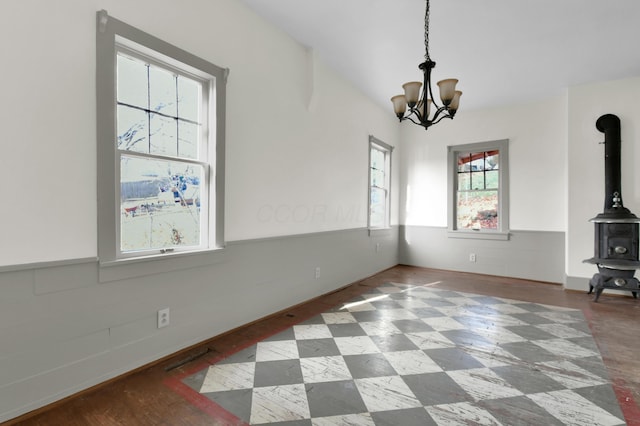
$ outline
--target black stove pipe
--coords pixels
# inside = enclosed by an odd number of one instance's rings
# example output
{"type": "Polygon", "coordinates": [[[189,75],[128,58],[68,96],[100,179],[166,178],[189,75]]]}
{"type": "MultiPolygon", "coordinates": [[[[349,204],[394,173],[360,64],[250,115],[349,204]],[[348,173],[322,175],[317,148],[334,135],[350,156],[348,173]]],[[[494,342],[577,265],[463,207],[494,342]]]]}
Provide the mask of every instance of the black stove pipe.
{"type": "Polygon", "coordinates": [[[596,292],[594,301],[597,302],[604,289],[623,290],[631,291],[636,299],[640,290],[640,281],[634,277],[635,269],[640,269],[639,250],[640,244],[638,236],[640,231],[640,219],[623,206],[621,191],[621,152],[620,119],[612,114],[607,114],[600,117],[596,122],[596,128],[605,135],[605,195],[604,212],[589,220],[595,224],[595,232],[594,257],[583,262],[587,263],[596,264],[599,272],[593,276],[589,283],[589,293],[596,292]]]}
{"type": "Polygon", "coordinates": [[[620,120],[616,115],[610,114],[604,114],[596,122],[596,128],[605,135],[605,190],[604,213],[597,216],[636,217],[629,210],[623,207],[621,187],[621,141],[620,120]]]}

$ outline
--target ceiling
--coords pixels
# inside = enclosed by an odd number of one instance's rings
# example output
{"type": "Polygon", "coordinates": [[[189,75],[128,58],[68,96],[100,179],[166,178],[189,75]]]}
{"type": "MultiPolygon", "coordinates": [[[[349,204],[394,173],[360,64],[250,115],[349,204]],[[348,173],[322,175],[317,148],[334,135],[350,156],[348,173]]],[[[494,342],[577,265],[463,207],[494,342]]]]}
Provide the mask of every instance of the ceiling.
{"type": "MultiPolygon", "coordinates": [[[[566,87],[597,81],[611,80],[640,75],[640,0],[432,0],[430,8],[429,48],[431,57],[436,63],[433,82],[446,78],[459,78],[458,89],[463,91],[459,110],[502,106],[533,101],[561,94],[566,87]]],[[[305,46],[309,46],[328,64],[371,98],[391,111],[390,97],[401,92],[403,82],[423,79],[417,65],[424,60],[424,26],[425,0],[241,0],[251,8],[305,46]]]]}

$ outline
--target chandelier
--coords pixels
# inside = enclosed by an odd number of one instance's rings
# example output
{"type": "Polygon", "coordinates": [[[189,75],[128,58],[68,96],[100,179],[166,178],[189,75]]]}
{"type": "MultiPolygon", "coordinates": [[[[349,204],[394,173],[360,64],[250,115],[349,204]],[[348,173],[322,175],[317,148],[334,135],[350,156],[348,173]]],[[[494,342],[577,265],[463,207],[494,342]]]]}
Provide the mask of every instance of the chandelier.
{"type": "Polygon", "coordinates": [[[453,119],[458,108],[461,92],[456,89],[457,79],[447,79],[437,82],[442,106],[437,103],[433,93],[431,82],[431,72],[436,64],[429,56],[429,17],[430,1],[426,0],[425,27],[425,36],[424,40],[425,48],[425,61],[417,67],[424,73],[423,82],[416,81],[408,82],[403,85],[404,94],[393,96],[391,100],[393,104],[395,113],[399,121],[408,120],[427,129],[445,118],[453,119]],[[433,108],[435,113],[430,115],[433,108]]]}

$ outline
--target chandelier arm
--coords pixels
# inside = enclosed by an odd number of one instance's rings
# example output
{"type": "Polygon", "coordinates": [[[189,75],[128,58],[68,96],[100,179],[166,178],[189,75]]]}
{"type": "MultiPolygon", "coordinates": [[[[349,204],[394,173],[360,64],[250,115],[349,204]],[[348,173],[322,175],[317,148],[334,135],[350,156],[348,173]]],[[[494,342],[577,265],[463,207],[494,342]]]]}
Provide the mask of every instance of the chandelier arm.
{"type": "Polygon", "coordinates": [[[432,104],[437,108],[441,108],[434,95],[431,80],[431,72],[434,67],[435,69],[436,63],[430,59],[419,65],[419,69],[423,70],[424,76],[422,98],[423,100],[430,99],[432,100],[432,104]]]}
{"type": "Polygon", "coordinates": [[[425,104],[432,94],[431,93],[430,80],[428,77],[427,71],[425,71],[422,90],[422,93],[420,101],[424,106],[425,104]]]}
{"type": "Polygon", "coordinates": [[[442,106],[437,108],[433,116],[433,120],[435,120],[444,112],[446,112],[446,107],[442,106]]]}
{"type": "Polygon", "coordinates": [[[436,100],[436,97],[434,96],[430,75],[430,71],[428,77],[425,78],[426,83],[424,84],[428,86],[428,91],[429,99],[431,99],[432,103],[433,106],[439,110],[442,108],[436,100]]]}
{"type": "Polygon", "coordinates": [[[423,122],[424,118],[420,113],[418,109],[414,107],[415,108],[411,108],[409,113],[405,116],[402,118],[410,119],[408,120],[412,122],[415,124],[419,124],[423,122]],[[418,121],[419,122],[414,121],[412,117],[414,116],[418,121]]]}
{"type": "Polygon", "coordinates": [[[415,124],[419,124],[421,123],[417,122],[410,117],[412,116],[406,116],[401,119],[402,121],[407,120],[408,120],[415,124]]]}
{"type": "Polygon", "coordinates": [[[446,107],[439,107],[434,116],[432,122],[432,124],[436,124],[445,118],[453,119],[454,118],[446,107]],[[438,118],[439,115],[444,112],[444,114],[438,118]]]}
{"type": "Polygon", "coordinates": [[[421,121],[416,121],[410,116],[406,116],[402,118],[401,121],[408,120],[415,124],[422,126],[426,128],[430,126],[432,124],[429,120],[425,121],[419,120],[421,121]]]}

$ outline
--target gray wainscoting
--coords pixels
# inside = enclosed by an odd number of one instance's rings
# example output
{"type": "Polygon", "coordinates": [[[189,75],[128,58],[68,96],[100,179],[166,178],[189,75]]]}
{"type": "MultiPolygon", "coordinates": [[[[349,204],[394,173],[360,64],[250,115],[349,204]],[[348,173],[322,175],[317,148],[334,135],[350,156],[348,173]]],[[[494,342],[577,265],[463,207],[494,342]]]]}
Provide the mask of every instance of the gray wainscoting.
{"type": "MultiPolygon", "coordinates": [[[[589,284],[591,277],[586,278],[584,277],[580,277],[570,276],[566,275],[564,283],[565,285],[565,289],[569,290],[580,291],[588,291],[589,287],[589,284]]],[[[598,272],[597,268],[594,264],[594,274],[598,272]]],[[[612,293],[614,294],[617,292],[610,292],[605,289],[605,293],[608,294],[612,293]]],[[[623,293],[618,292],[618,294],[629,294],[626,292],[621,292],[623,293]]]]}
{"type": "Polygon", "coordinates": [[[493,240],[454,238],[449,237],[447,228],[441,227],[411,226],[400,226],[399,251],[400,263],[424,267],[529,279],[557,283],[562,283],[564,279],[565,249],[565,232],[527,231],[511,231],[508,241],[493,240]],[[475,262],[470,260],[472,254],[475,254],[475,262]]]}
{"type": "Polygon", "coordinates": [[[211,262],[203,262],[200,257],[196,265],[170,270],[159,265],[149,267],[148,274],[121,279],[111,276],[108,281],[99,279],[103,272],[96,259],[82,259],[0,268],[0,422],[30,411],[242,325],[334,290],[398,264],[398,227],[385,232],[369,234],[368,229],[353,229],[228,243],[225,249],[211,254],[211,262]],[[170,307],[170,326],[157,329],[157,310],[170,307]]]}

